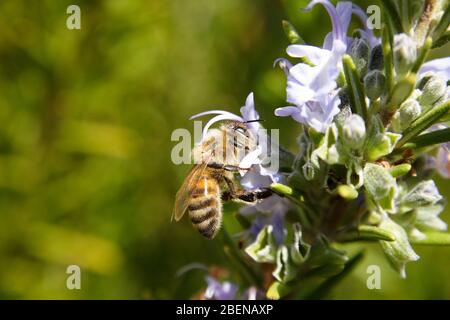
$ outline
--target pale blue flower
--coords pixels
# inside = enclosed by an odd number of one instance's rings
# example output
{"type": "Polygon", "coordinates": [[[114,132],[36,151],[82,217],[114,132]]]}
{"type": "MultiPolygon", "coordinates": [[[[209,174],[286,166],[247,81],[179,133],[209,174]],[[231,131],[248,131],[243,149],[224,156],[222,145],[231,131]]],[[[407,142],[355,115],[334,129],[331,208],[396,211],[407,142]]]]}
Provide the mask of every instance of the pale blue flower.
{"type": "Polygon", "coordinates": [[[450,179],[450,143],[446,143],[446,144],[441,145],[438,150],[436,157],[435,162],[436,169],[441,176],[445,178],[450,179]]]}
{"type": "MultiPolygon", "coordinates": [[[[426,169],[434,169],[444,178],[450,179],[450,142],[446,142],[439,146],[435,157],[429,156],[427,158],[426,169]]],[[[444,124],[435,124],[425,132],[430,132],[445,129],[449,127],[444,124]]]]}
{"type": "Polygon", "coordinates": [[[265,292],[263,290],[256,288],[258,287],[251,286],[253,287],[250,287],[243,293],[242,298],[244,300],[265,300],[266,298],[265,292]]]}
{"type": "Polygon", "coordinates": [[[215,278],[207,275],[206,279],[207,283],[207,287],[205,291],[204,297],[208,300],[262,300],[266,299],[264,291],[253,286],[249,287],[241,294],[239,294],[239,285],[235,284],[228,281],[221,282],[215,278]]]}
{"type": "Polygon", "coordinates": [[[431,72],[435,73],[434,74],[439,76],[449,82],[450,78],[450,57],[446,57],[446,58],[435,59],[427,62],[423,64],[419,70],[418,75],[421,76],[426,73],[431,72]]]}
{"type": "Polygon", "coordinates": [[[208,285],[205,291],[205,298],[209,300],[233,300],[237,299],[237,294],[239,289],[237,285],[227,281],[221,283],[221,282],[210,276],[207,276],[206,280],[208,285]]]}
{"type": "Polygon", "coordinates": [[[317,4],[323,5],[331,18],[332,30],[325,38],[323,48],[306,45],[290,45],[287,49],[287,55],[296,58],[307,57],[311,64],[300,63],[292,67],[286,59],[276,60],[287,74],[287,101],[295,105],[276,109],[274,113],[278,116],[290,116],[296,121],[307,125],[320,132],[325,132],[332,122],[334,117],[339,111],[339,100],[336,80],[342,67],[342,58],[351,44],[353,39],[346,36],[353,13],[364,23],[364,30],[359,31],[372,47],[380,42],[366,24],[367,16],[363,10],[350,2],[339,2],[335,8],[329,0],[312,0],[305,10],[309,10],[317,4]]]}
{"type": "Polygon", "coordinates": [[[327,0],[312,0],[306,9],[309,10],[318,3],[323,5],[330,16],[332,23],[332,33],[326,37],[323,48],[306,45],[292,45],[287,48],[287,54],[292,57],[307,57],[312,64],[300,63],[287,69],[287,101],[296,105],[276,109],[274,113],[278,116],[290,116],[298,122],[309,125],[319,132],[324,132],[330,126],[334,116],[339,112],[339,100],[336,89],[337,85],[336,81],[341,65],[342,56],[347,51],[348,40],[346,35],[352,12],[353,5],[349,2],[340,2],[337,9],[327,0]]]}

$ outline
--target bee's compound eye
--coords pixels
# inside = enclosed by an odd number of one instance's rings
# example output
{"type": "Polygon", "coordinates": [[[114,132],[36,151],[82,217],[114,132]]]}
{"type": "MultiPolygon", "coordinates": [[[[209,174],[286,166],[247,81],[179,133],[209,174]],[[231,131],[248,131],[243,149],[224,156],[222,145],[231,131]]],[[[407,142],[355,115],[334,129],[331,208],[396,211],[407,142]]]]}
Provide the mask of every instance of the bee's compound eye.
{"type": "Polygon", "coordinates": [[[239,133],[244,134],[246,133],[246,130],[245,129],[241,127],[238,127],[234,130],[239,133]]]}

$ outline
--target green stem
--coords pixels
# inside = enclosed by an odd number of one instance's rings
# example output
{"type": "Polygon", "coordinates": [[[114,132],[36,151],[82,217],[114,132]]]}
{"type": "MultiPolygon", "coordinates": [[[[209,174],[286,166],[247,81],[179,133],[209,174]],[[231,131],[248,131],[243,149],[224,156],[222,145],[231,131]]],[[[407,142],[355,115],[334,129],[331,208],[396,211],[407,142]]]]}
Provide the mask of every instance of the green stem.
{"type": "Polygon", "coordinates": [[[250,285],[255,285],[260,286],[262,283],[262,281],[254,271],[254,270],[247,265],[243,260],[242,254],[241,254],[233,241],[226,230],[223,227],[221,231],[225,254],[229,257],[231,262],[236,268],[239,272],[244,280],[250,285]]]}

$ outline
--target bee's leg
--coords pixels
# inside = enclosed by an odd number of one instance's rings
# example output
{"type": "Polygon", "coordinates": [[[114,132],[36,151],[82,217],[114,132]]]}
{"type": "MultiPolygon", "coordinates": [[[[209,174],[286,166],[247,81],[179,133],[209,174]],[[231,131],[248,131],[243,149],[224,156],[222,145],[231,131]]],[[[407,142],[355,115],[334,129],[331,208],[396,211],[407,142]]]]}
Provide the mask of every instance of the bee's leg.
{"type": "Polygon", "coordinates": [[[242,168],[238,166],[222,164],[213,162],[212,163],[208,163],[208,167],[214,169],[223,169],[227,171],[236,172],[240,170],[250,170],[250,168],[242,168]]]}
{"type": "Polygon", "coordinates": [[[222,194],[222,198],[224,201],[231,200],[236,200],[251,203],[264,199],[272,195],[273,193],[272,189],[266,188],[257,189],[246,191],[248,190],[238,189],[236,188],[234,183],[231,179],[224,177],[224,179],[228,187],[228,191],[222,194]],[[228,199],[224,199],[225,196],[228,199]]]}
{"type": "Polygon", "coordinates": [[[224,168],[224,164],[213,162],[211,162],[206,165],[210,168],[215,169],[222,169],[224,168]]]}
{"type": "Polygon", "coordinates": [[[233,198],[230,192],[228,191],[224,191],[223,193],[222,191],[221,197],[222,201],[226,201],[224,202],[232,200],[233,198]]]}

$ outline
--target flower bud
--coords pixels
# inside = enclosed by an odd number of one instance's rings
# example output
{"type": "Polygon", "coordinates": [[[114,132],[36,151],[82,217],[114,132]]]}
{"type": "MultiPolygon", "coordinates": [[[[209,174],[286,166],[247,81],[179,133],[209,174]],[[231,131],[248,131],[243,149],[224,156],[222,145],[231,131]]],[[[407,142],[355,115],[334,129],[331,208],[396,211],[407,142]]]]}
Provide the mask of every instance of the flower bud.
{"type": "Polygon", "coordinates": [[[377,45],[372,49],[370,59],[369,66],[369,70],[382,70],[384,67],[384,62],[382,46],[381,44],[377,45]]]}
{"type": "Polygon", "coordinates": [[[286,35],[288,39],[291,44],[295,44],[304,43],[304,41],[299,34],[295,28],[289,21],[283,20],[282,23],[283,28],[286,35]]]}
{"type": "Polygon", "coordinates": [[[370,48],[366,41],[360,38],[355,38],[357,39],[354,39],[350,47],[350,56],[351,56],[360,75],[362,75],[362,76],[366,73],[369,61],[370,48]]]}
{"type": "Polygon", "coordinates": [[[346,144],[351,148],[356,149],[360,148],[364,143],[366,135],[366,129],[364,121],[359,115],[353,114],[345,120],[343,128],[343,139],[346,144]]]}
{"type": "Polygon", "coordinates": [[[337,122],[335,123],[342,127],[343,126],[345,121],[352,113],[351,109],[349,105],[346,105],[342,107],[339,113],[334,117],[334,121],[337,122]]]}
{"type": "Polygon", "coordinates": [[[416,100],[412,99],[408,99],[403,103],[398,111],[399,117],[399,123],[402,130],[403,130],[409,126],[413,120],[414,120],[420,115],[422,110],[420,105],[416,100]]]}
{"type": "Polygon", "coordinates": [[[364,81],[364,85],[365,91],[367,95],[371,100],[375,100],[379,98],[384,91],[385,87],[385,77],[380,70],[372,70],[365,76],[364,81]]]}
{"type": "Polygon", "coordinates": [[[436,75],[430,75],[422,78],[418,86],[422,93],[418,99],[422,106],[431,106],[442,99],[446,94],[447,89],[446,82],[440,77],[436,75]]]}
{"type": "Polygon", "coordinates": [[[416,44],[413,38],[410,37],[403,33],[402,34],[398,34],[394,36],[394,46],[393,50],[394,58],[394,63],[397,73],[401,75],[407,73],[414,64],[417,58],[417,53],[416,44]]]}

